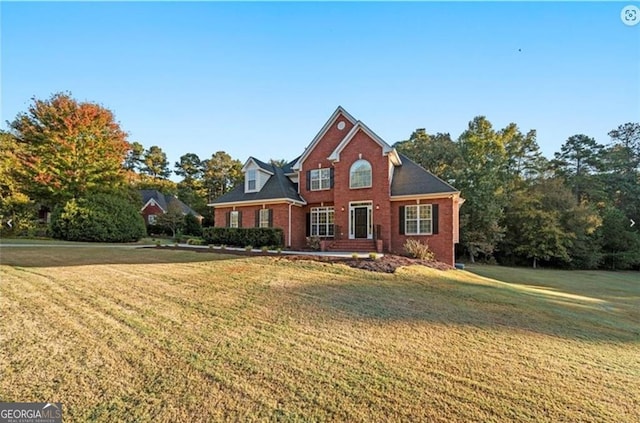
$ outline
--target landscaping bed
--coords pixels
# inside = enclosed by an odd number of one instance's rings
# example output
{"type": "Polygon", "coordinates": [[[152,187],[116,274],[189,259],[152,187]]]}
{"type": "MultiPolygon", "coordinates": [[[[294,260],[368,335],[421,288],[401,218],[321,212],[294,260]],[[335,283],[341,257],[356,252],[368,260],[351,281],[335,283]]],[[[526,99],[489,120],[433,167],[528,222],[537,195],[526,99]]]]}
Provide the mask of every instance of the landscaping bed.
{"type": "Polygon", "coordinates": [[[449,270],[454,268],[444,262],[421,260],[408,257],[388,254],[382,256],[375,259],[369,258],[360,258],[342,257],[296,254],[297,255],[279,253],[247,251],[226,249],[222,250],[218,248],[214,249],[195,248],[179,246],[164,246],[155,248],[178,250],[185,250],[194,251],[202,253],[218,253],[247,256],[275,256],[284,259],[293,261],[306,260],[318,261],[328,263],[340,263],[351,267],[375,272],[390,273],[394,273],[397,268],[405,266],[416,265],[420,265],[440,270],[449,270]]]}

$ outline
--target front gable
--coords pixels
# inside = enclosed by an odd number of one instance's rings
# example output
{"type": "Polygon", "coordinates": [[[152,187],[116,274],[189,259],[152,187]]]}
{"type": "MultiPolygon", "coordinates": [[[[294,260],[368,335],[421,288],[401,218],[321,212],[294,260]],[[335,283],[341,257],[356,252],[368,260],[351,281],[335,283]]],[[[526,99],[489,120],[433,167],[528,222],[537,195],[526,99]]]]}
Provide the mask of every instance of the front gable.
{"type": "Polygon", "coordinates": [[[348,145],[355,139],[357,135],[364,135],[374,142],[381,148],[381,152],[383,156],[389,156],[394,165],[400,165],[401,161],[395,149],[390,146],[362,122],[358,120],[353,127],[346,135],[331,153],[328,157],[328,160],[335,162],[339,162],[341,153],[345,148],[348,145]]]}
{"type": "Polygon", "coordinates": [[[244,181],[244,193],[251,193],[261,191],[268,181],[270,177],[274,175],[273,171],[269,169],[270,166],[252,157],[250,157],[241,169],[245,176],[244,181]]]}
{"type": "Polygon", "coordinates": [[[292,168],[295,171],[299,171],[321,167],[325,167],[329,165],[328,158],[332,152],[352,129],[356,125],[357,121],[345,110],[339,106],[307,147],[292,168]],[[305,161],[307,165],[303,167],[305,161]]]}

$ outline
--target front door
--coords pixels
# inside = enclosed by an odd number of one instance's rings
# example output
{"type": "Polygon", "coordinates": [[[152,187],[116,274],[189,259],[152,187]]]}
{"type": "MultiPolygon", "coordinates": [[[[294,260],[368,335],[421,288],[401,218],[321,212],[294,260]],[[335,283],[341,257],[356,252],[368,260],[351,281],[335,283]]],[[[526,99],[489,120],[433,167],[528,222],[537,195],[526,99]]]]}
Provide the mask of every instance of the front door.
{"type": "Polygon", "coordinates": [[[355,238],[368,238],[368,207],[358,207],[354,209],[354,232],[355,238]]]}

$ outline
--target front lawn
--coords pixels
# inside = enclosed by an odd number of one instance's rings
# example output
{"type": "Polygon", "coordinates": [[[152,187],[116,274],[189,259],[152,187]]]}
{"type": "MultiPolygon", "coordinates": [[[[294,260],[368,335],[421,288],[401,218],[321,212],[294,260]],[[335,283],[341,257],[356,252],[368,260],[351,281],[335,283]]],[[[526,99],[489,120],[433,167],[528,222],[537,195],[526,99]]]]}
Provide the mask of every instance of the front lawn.
{"type": "Polygon", "coordinates": [[[394,274],[374,273],[337,264],[272,257],[246,257],[161,249],[1,247],[0,258],[0,401],[62,401],[65,421],[415,421],[591,421],[634,422],[640,418],[640,284],[620,273],[592,272],[573,279],[563,272],[545,273],[542,280],[522,269],[471,268],[483,277],[467,271],[441,271],[414,266],[397,270],[394,274]]]}

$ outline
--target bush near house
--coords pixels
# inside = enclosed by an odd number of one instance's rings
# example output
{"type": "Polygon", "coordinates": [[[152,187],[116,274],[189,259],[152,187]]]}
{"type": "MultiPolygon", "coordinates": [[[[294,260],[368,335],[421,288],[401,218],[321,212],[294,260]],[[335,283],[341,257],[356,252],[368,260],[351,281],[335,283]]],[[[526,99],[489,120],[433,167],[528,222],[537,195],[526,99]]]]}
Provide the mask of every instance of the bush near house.
{"type": "Polygon", "coordinates": [[[434,253],[429,247],[427,243],[423,243],[417,240],[413,239],[407,239],[404,244],[404,249],[407,254],[412,257],[422,260],[426,260],[430,261],[434,259],[434,253]]]}
{"type": "Polygon", "coordinates": [[[203,229],[203,238],[207,244],[216,244],[244,247],[250,245],[259,248],[264,246],[283,247],[283,231],[279,228],[234,228],[210,227],[203,229]]]}
{"type": "Polygon", "coordinates": [[[130,242],[137,241],[147,234],[143,219],[136,206],[127,199],[123,197],[111,194],[94,194],[86,197],[67,201],[64,206],[55,208],[52,215],[51,226],[51,231],[54,238],[72,241],[111,242],[130,242]]]}

